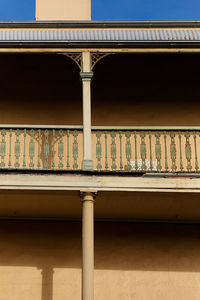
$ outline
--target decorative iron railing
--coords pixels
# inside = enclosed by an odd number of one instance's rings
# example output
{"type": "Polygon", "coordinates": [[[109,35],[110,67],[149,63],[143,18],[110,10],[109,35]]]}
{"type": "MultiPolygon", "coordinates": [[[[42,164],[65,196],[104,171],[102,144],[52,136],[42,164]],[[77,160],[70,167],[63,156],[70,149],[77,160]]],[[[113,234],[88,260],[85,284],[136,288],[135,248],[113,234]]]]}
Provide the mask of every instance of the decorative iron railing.
{"type": "Polygon", "coordinates": [[[180,172],[184,172],[191,173],[200,171],[200,128],[192,127],[147,127],[93,127],[92,138],[94,147],[93,148],[94,166],[97,171],[106,171],[159,172],[171,173],[180,172]]]}
{"type": "Polygon", "coordinates": [[[43,170],[77,170],[81,169],[81,164],[83,157],[83,146],[82,138],[83,140],[82,127],[76,126],[45,126],[21,125],[23,126],[15,125],[0,125],[0,169],[4,169],[43,170]]]}
{"type": "MultiPolygon", "coordinates": [[[[94,164],[94,171],[130,172],[171,173],[200,173],[200,127],[92,127],[92,153],[94,164]]],[[[60,170],[64,171],[73,170],[81,170],[81,166],[83,158],[83,128],[80,126],[66,126],[0,125],[0,169],[23,170],[60,170]]]]}

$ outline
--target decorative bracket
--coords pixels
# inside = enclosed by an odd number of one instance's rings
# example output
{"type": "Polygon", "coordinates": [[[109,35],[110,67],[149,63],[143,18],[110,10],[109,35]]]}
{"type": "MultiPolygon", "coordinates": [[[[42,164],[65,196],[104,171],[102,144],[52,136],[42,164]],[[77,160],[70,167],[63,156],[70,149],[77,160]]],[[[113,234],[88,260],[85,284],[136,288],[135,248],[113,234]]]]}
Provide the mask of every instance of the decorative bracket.
{"type": "Polygon", "coordinates": [[[82,53],[61,53],[64,55],[68,57],[74,61],[81,71],[82,69],[82,53]]]}
{"type": "MultiPolygon", "coordinates": [[[[82,55],[81,51],[80,53],[75,53],[69,52],[71,53],[61,53],[64,55],[68,57],[74,61],[79,68],[81,72],[82,70],[82,55]]],[[[91,56],[91,67],[90,65],[91,71],[92,71],[95,65],[102,59],[107,56],[111,54],[112,53],[92,53],[90,54],[91,56]]]]}
{"type": "Polygon", "coordinates": [[[91,53],[91,70],[93,70],[94,66],[102,59],[107,56],[111,54],[109,53],[91,53]]]}

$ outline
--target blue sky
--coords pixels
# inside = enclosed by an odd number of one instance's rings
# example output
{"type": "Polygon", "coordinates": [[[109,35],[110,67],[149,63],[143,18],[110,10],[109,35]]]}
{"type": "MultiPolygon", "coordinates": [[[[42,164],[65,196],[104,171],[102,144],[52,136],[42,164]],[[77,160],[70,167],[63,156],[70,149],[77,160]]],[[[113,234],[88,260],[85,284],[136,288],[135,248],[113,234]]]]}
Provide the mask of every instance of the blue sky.
{"type": "MultiPolygon", "coordinates": [[[[200,0],[92,0],[92,19],[95,20],[162,20],[160,19],[169,20],[194,20],[200,19],[200,0]]],[[[15,20],[34,20],[35,14],[35,0],[0,0],[0,21],[15,20]]]]}

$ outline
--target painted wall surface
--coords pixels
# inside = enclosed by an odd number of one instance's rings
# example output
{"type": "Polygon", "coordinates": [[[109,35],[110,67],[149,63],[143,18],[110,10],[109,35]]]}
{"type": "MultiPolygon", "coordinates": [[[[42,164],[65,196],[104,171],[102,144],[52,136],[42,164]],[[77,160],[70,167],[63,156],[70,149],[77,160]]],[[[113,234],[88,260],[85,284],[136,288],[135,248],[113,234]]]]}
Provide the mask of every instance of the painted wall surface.
{"type": "MultiPolygon", "coordinates": [[[[131,299],[138,300],[174,300],[178,299],[189,300],[197,300],[200,296],[200,288],[199,284],[200,276],[200,263],[199,254],[200,248],[199,225],[149,224],[117,223],[96,223],[95,228],[95,299],[100,300],[110,299],[121,300],[131,299]]],[[[0,299],[17,300],[59,300],[68,299],[79,300],[81,293],[81,223],[55,222],[9,222],[1,221],[0,232],[0,299]]]]}
{"type": "Polygon", "coordinates": [[[200,120],[198,112],[200,108],[200,92],[197,73],[198,68],[200,65],[199,54],[195,55],[173,54],[124,54],[122,55],[111,55],[106,57],[95,66],[94,70],[92,112],[92,121],[93,125],[109,125],[113,126],[117,125],[121,126],[125,125],[134,126],[174,126],[193,126],[200,125],[200,120]]]}
{"type": "MultiPolygon", "coordinates": [[[[149,192],[99,192],[95,200],[95,220],[110,220],[114,221],[135,220],[140,221],[145,220],[152,221],[189,222],[200,222],[199,193],[195,193],[149,192]]],[[[0,190],[0,218],[8,218],[25,219],[29,218],[38,220],[42,218],[46,219],[50,218],[54,219],[81,220],[82,210],[81,200],[79,191],[50,191],[0,190]]]]}
{"type": "MultiPolygon", "coordinates": [[[[123,54],[119,55],[109,55],[95,65],[92,86],[92,125],[132,126],[200,126],[199,112],[200,108],[200,96],[198,78],[196,71],[199,65],[198,54],[189,55],[173,54],[168,55],[148,54],[123,54]],[[193,65],[197,66],[196,70],[193,65]]],[[[65,55],[36,55],[0,55],[1,72],[0,76],[1,84],[0,102],[1,100],[0,124],[32,124],[55,125],[82,125],[82,89],[78,66],[65,55]]],[[[196,172],[196,163],[194,137],[193,132],[190,138],[192,156],[190,168],[184,151],[181,159],[179,147],[179,134],[177,131],[175,140],[177,148],[176,171],[180,170],[182,158],[183,166],[182,170],[196,172]]],[[[165,167],[165,138],[163,133],[160,138],[162,157],[160,163],[163,170],[173,170],[173,163],[170,156],[170,150],[171,138],[169,133],[166,134],[168,163],[165,167]]],[[[112,137],[108,131],[108,167],[110,171],[112,164],[111,151],[112,137]]],[[[120,138],[119,131],[116,136],[117,152],[116,162],[118,171],[120,167],[120,138]]],[[[93,153],[95,168],[98,164],[96,154],[97,132],[93,132],[93,153]]],[[[101,137],[102,149],[101,165],[105,168],[105,138],[103,133],[101,137]]],[[[155,150],[156,138],[153,134],[151,138],[152,152],[152,161],[156,163],[156,154],[155,150]]],[[[147,162],[151,161],[150,140],[146,131],[147,162]]],[[[82,137],[79,133],[79,157],[78,168],[81,164],[82,156],[82,137]]],[[[140,154],[141,132],[138,132],[137,145],[138,161],[142,160],[140,154]]],[[[125,147],[122,148],[122,156],[124,168],[128,170],[125,147]]],[[[134,165],[135,150],[134,141],[131,137],[132,157],[131,164],[134,165]]],[[[182,151],[186,146],[186,140],[183,132],[182,137],[182,151]]],[[[198,133],[196,139],[196,148],[200,149],[200,139],[198,133]]],[[[126,136],[122,133],[122,144],[126,144],[126,136]]],[[[7,163],[4,167],[8,167],[8,146],[6,155],[7,163]]],[[[12,147],[13,154],[12,165],[15,161],[14,154],[14,147],[12,147]]],[[[21,145],[23,145],[23,135],[21,135],[21,145]]],[[[66,165],[67,156],[65,154],[64,163],[66,165]]],[[[7,144],[10,136],[7,132],[7,144]]],[[[71,133],[71,142],[73,142],[73,137],[71,133]]],[[[26,141],[28,146],[30,137],[26,141]]],[[[67,139],[65,131],[65,144],[67,139]]],[[[49,159],[49,165],[53,165],[49,159]]],[[[23,159],[21,155],[21,164],[23,159]]]]}
{"type": "Polygon", "coordinates": [[[91,0],[40,0],[36,0],[36,20],[91,20],[91,0]]]}
{"type": "MultiPolygon", "coordinates": [[[[199,112],[200,108],[200,96],[198,78],[196,71],[200,65],[199,54],[188,55],[174,54],[163,55],[153,54],[149,55],[141,54],[125,54],[121,55],[111,55],[106,57],[94,67],[94,78],[92,82],[92,125],[131,126],[200,126],[199,112]]],[[[1,99],[0,123],[23,124],[47,124],[82,125],[82,89],[78,66],[65,55],[0,55],[1,72],[0,76],[1,84],[0,101],[1,99]]]]}
{"type": "Polygon", "coordinates": [[[81,87],[81,82],[79,76],[79,69],[70,59],[63,55],[0,55],[0,62],[3,71],[0,75],[0,79],[2,84],[2,88],[0,98],[1,103],[0,124],[35,124],[58,125],[82,125],[82,110],[81,87]]]}

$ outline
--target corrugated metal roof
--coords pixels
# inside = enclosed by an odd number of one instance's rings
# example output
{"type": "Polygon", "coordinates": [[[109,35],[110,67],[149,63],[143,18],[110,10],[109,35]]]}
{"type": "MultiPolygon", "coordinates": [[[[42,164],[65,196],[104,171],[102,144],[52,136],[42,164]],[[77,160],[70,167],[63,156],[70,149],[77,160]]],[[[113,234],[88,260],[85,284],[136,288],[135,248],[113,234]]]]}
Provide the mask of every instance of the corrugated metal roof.
{"type": "Polygon", "coordinates": [[[121,42],[135,42],[139,41],[143,42],[148,41],[190,41],[200,41],[200,29],[134,29],[100,29],[94,30],[90,29],[76,30],[61,29],[53,30],[44,30],[40,29],[32,30],[27,30],[0,30],[0,42],[121,42]]]}

